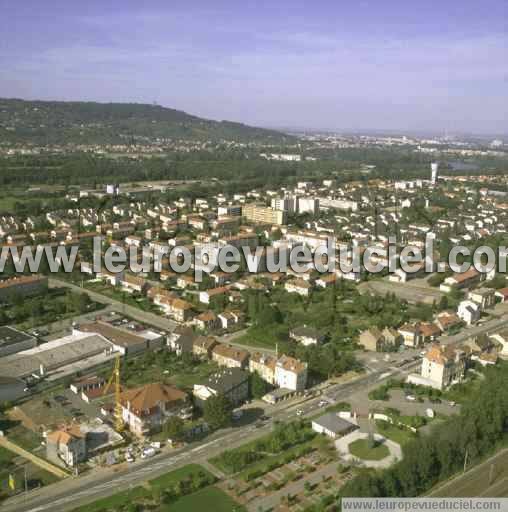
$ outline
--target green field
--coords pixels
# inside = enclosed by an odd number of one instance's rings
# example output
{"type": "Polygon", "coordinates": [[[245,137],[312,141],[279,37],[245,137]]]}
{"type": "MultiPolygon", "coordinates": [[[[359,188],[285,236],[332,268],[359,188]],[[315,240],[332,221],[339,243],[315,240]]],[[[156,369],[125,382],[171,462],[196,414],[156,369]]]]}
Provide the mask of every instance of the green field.
{"type": "Polygon", "coordinates": [[[160,510],[171,510],[171,512],[189,512],[209,510],[215,512],[241,512],[246,511],[244,507],[234,501],[231,497],[215,486],[211,486],[184,497],[172,503],[170,507],[160,510]]]}
{"type": "Polygon", "coordinates": [[[388,457],[390,453],[387,447],[383,444],[377,444],[373,447],[369,447],[369,441],[366,439],[360,439],[355,441],[349,445],[349,449],[351,454],[363,460],[380,460],[388,457]]]}

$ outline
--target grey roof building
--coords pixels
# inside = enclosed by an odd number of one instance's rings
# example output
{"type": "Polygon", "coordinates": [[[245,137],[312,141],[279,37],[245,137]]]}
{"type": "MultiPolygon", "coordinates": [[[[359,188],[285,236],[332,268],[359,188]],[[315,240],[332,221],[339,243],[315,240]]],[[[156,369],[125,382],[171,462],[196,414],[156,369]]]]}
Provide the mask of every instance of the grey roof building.
{"type": "Polygon", "coordinates": [[[357,424],[340,417],[336,412],[329,412],[312,421],[312,429],[318,433],[322,433],[330,437],[334,438],[348,434],[358,428],[357,424]]]}

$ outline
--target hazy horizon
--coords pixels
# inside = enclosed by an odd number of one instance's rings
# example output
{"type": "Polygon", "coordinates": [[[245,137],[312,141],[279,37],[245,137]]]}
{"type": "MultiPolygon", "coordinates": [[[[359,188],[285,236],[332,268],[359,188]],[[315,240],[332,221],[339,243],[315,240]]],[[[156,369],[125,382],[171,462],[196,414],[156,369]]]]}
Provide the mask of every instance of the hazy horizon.
{"type": "Polygon", "coordinates": [[[282,0],[276,3],[195,2],[191,5],[168,6],[167,2],[154,1],[145,7],[131,1],[103,3],[91,1],[84,5],[56,0],[49,5],[31,1],[10,4],[0,0],[0,97],[49,100],[154,103],[207,118],[230,120],[258,126],[344,132],[459,133],[504,135],[508,133],[507,3],[501,0],[439,2],[432,0],[417,5],[401,1],[344,3],[328,2],[313,3],[282,0]]]}

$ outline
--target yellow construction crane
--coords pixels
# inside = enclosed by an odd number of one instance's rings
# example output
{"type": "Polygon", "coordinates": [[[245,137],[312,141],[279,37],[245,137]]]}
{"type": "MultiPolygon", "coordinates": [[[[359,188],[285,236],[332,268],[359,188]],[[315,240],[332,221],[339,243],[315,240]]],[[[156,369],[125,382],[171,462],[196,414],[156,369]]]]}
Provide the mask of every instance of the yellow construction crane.
{"type": "Polygon", "coordinates": [[[114,381],[115,387],[115,428],[118,432],[122,432],[124,428],[124,424],[122,416],[122,408],[120,400],[121,387],[120,386],[120,354],[117,354],[115,359],[114,369],[108,382],[103,395],[106,395],[114,381]]]}

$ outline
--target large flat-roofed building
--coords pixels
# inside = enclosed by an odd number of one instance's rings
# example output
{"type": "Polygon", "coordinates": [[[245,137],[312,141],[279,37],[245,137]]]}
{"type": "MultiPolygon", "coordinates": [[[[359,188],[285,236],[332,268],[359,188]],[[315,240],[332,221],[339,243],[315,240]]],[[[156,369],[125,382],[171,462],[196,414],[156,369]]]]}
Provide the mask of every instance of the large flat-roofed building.
{"type": "Polygon", "coordinates": [[[0,329],[0,357],[9,355],[35,347],[37,344],[36,338],[9,326],[2,326],[0,329]]]}
{"type": "Polygon", "coordinates": [[[97,321],[92,323],[80,324],[77,330],[82,332],[99,334],[105,338],[113,344],[115,349],[125,355],[129,355],[146,350],[149,348],[155,349],[162,348],[164,341],[164,336],[152,331],[144,331],[136,333],[121,329],[104,322],[97,321]]]}
{"type": "Polygon", "coordinates": [[[333,412],[329,412],[312,421],[312,429],[316,432],[324,434],[334,439],[338,437],[343,436],[357,429],[357,425],[345,419],[340,417],[338,413],[333,412]]]}
{"type": "Polygon", "coordinates": [[[30,275],[26,276],[21,276],[1,281],[0,282],[0,300],[7,300],[13,297],[24,297],[41,293],[47,290],[48,286],[48,281],[47,277],[38,275],[30,275]]]}
{"type": "Polygon", "coordinates": [[[13,402],[17,400],[25,395],[26,384],[22,380],[10,377],[0,376],[0,403],[9,402],[13,402]]]}
{"type": "Polygon", "coordinates": [[[70,374],[97,364],[113,356],[114,347],[108,340],[101,336],[94,334],[74,332],[70,335],[15,354],[0,358],[0,375],[15,378],[26,378],[32,376],[42,377],[54,374],[61,375],[70,374]],[[64,368],[74,364],[76,368],[64,368]]]}
{"type": "Polygon", "coordinates": [[[255,223],[266,224],[272,224],[281,225],[286,223],[287,218],[287,214],[285,211],[273,209],[273,208],[255,204],[247,204],[242,207],[242,215],[248,220],[255,223]]]}

